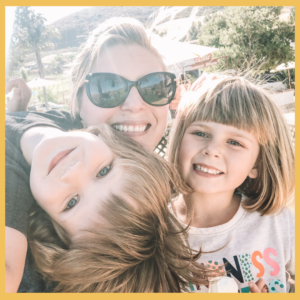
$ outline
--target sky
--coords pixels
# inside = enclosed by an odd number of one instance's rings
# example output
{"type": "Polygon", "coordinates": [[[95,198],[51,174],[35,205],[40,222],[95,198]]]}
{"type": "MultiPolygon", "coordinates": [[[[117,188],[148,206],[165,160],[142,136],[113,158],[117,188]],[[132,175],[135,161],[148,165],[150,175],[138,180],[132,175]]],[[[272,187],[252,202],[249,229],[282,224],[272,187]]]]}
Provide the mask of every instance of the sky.
{"type": "MultiPolygon", "coordinates": [[[[47,20],[46,24],[50,24],[57,20],[58,20],[77,11],[78,11],[89,7],[87,6],[32,6],[32,7],[37,13],[41,13],[47,20]]],[[[12,32],[15,12],[16,6],[6,6],[5,9],[5,43],[6,55],[8,50],[9,46],[10,39],[12,32]]]]}

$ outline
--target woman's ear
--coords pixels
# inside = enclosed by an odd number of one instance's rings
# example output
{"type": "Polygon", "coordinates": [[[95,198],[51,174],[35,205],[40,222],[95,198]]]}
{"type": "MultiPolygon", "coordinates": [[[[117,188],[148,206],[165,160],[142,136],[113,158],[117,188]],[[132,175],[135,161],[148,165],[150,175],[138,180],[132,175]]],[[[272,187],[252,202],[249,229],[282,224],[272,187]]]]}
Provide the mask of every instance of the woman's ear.
{"type": "Polygon", "coordinates": [[[258,171],[255,167],[253,168],[252,168],[248,175],[249,178],[254,178],[252,179],[257,178],[258,174],[258,171]]]}

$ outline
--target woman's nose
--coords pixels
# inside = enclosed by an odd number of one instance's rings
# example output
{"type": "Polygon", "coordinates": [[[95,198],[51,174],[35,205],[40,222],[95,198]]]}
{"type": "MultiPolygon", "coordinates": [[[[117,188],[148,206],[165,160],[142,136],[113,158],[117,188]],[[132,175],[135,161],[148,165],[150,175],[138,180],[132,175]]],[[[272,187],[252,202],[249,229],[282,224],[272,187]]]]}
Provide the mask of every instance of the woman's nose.
{"type": "Polygon", "coordinates": [[[129,111],[135,113],[140,111],[141,110],[145,109],[146,105],[146,104],[140,95],[136,87],[134,86],[133,86],[130,91],[128,96],[124,103],[121,104],[120,109],[124,111],[129,111]]]}
{"type": "Polygon", "coordinates": [[[82,171],[83,163],[80,161],[78,161],[74,163],[67,166],[63,173],[60,179],[66,183],[77,185],[78,183],[82,178],[83,173],[82,171]]]}

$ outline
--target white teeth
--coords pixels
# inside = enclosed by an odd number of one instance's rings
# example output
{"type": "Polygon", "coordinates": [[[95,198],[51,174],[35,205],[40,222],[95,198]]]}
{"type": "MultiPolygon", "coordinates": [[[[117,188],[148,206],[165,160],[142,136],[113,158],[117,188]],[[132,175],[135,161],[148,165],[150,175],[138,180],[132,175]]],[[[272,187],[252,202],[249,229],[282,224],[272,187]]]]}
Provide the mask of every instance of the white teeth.
{"type": "Polygon", "coordinates": [[[148,125],[119,125],[115,124],[114,123],[113,128],[119,131],[130,132],[141,132],[146,130],[147,126],[148,125]]]}
{"type": "Polygon", "coordinates": [[[195,170],[200,171],[204,173],[207,173],[215,175],[223,173],[221,171],[217,171],[217,170],[210,169],[197,165],[195,165],[195,170]]]}

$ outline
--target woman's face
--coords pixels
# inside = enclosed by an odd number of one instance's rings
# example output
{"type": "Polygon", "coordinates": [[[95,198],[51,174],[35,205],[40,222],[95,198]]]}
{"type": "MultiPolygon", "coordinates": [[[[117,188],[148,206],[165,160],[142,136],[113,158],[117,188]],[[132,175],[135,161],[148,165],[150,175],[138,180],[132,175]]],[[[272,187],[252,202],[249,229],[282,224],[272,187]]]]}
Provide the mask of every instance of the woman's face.
{"type": "Polygon", "coordinates": [[[123,170],[118,164],[118,159],[112,151],[104,142],[101,138],[86,132],[76,131],[78,132],[63,132],[58,136],[45,139],[36,147],[33,157],[30,179],[30,186],[34,197],[41,207],[59,224],[72,236],[81,229],[87,226],[99,208],[101,204],[112,192],[117,193],[122,193],[121,188],[123,170]]]}
{"type": "MultiPolygon", "coordinates": [[[[135,86],[130,92],[125,102],[119,106],[114,108],[103,108],[95,106],[89,99],[84,89],[80,114],[85,127],[102,123],[106,123],[112,126],[115,125],[124,125],[128,128],[130,127],[132,131],[122,131],[125,135],[129,136],[147,148],[152,149],[158,144],[166,128],[169,105],[157,107],[152,106],[144,102],[135,86]],[[136,126],[146,129],[142,131],[134,131],[136,126]]],[[[140,46],[136,45],[118,45],[103,51],[92,67],[89,73],[105,72],[118,74],[131,81],[137,81],[142,77],[150,73],[164,71],[160,63],[156,57],[147,50],[140,46]]]]}

